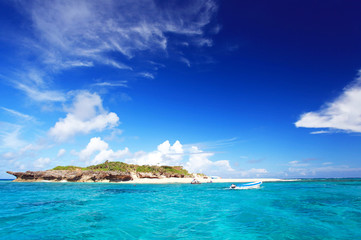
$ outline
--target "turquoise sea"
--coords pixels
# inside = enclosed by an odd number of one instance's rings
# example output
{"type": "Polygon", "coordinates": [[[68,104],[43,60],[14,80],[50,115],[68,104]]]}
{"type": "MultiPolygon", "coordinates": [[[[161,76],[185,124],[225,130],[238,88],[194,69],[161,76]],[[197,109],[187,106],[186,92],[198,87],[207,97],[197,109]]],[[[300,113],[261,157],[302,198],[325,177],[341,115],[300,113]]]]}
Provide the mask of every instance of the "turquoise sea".
{"type": "Polygon", "coordinates": [[[193,185],[189,184],[143,185],[92,183],[16,183],[8,181],[0,181],[0,239],[12,240],[35,239],[231,239],[361,239],[361,179],[352,179],[334,180],[321,179],[292,182],[282,182],[264,183],[261,189],[245,190],[230,190],[226,188],[231,184],[224,183],[193,185]]]}

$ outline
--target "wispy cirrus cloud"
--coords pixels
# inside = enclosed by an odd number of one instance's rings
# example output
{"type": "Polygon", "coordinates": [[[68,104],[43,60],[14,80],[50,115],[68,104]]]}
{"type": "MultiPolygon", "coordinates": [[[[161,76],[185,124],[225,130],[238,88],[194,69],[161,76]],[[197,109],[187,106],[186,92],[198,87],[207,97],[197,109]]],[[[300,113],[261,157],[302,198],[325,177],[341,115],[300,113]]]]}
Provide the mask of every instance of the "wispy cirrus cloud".
{"type": "Polygon", "coordinates": [[[306,159],[290,161],[287,164],[287,169],[283,172],[284,176],[289,177],[308,177],[312,178],[317,176],[318,177],[356,177],[360,176],[361,172],[361,168],[354,167],[346,165],[338,165],[331,162],[320,162],[320,159],[314,158],[304,158],[306,159]]]}
{"type": "Polygon", "coordinates": [[[3,107],[0,107],[3,110],[17,117],[21,118],[25,120],[34,120],[34,117],[31,116],[17,111],[15,110],[3,107]]]}
{"type": "Polygon", "coordinates": [[[21,82],[15,82],[15,87],[22,91],[29,97],[33,100],[41,102],[64,102],[66,99],[65,94],[57,90],[50,90],[33,86],[28,85],[21,82]]]}
{"type": "Polygon", "coordinates": [[[305,167],[310,165],[309,163],[301,161],[295,161],[297,160],[293,161],[288,162],[288,164],[292,167],[305,167]]]}
{"type": "Polygon", "coordinates": [[[211,149],[216,148],[233,146],[235,144],[240,141],[237,137],[232,137],[232,138],[216,140],[214,141],[201,142],[189,144],[184,145],[187,147],[189,147],[196,146],[201,149],[211,149]]]}
{"type": "Polygon", "coordinates": [[[299,120],[295,124],[296,127],[313,128],[324,128],[328,130],[313,131],[312,134],[317,134],[330,133],[339,131],[348,132],[354,132],[361,133],[361,107],[360,109],[361,101],[361,77],[358,77],[355,82],[345,88],[340,96],[334,100],[328,103],[322,108],[320,110],[306,113],[301,115],[299,120]]]}
{"type": "Polygon", "coordinates": [[[154,79],[154,74],[147,72],[142,72],[140,73],[139,74],[139,75],[145,78],[154,79]]]}
{"type": "Polygon", "coordinates": [[[260,159],[251,159],[247,160],[247,163],[254,164],[260,163],[264,161],[266,159],[262,158],[258,158],[260,159]]]}
{"type": "Polygon", "coordinates": [[[117,81],[109,82],[103,81],[105,82],[99,82],[92,84],[92,86],[101,87],[128,87],[127,81],[117,81]]]}
{"type": "Polygon", "coordinates": [[[9,71],[6,76],[5,74],[0,75],[0,79],[7,85],[9,85],[23,92],[26,96],[35,101],[40,102],[64,102],[66,99],[66,95],[60,90],[50,89],[53,83],[51,79],[47,73],[35,67],[27,67],[21,70],[9,71]]]}
{"type": "Polygon", "coordinates": [[[66,150],[62,148],[62,149],[59,150],[57,154],[58,159],[59,158],[63,156],[66,152],[66,150]]]}
{"type": "Polygon", "coordinates": [[[0,122],[0,149],[15,149],[20,148],[26,145],[26,141],[23,140],[21,136],[23,126],[21,125],[5,122],[0,122]]]}
{"type": "Polygon", "coordinates": [[[22,2],[22,6],[28,14],[31,21],[34,32],[38,36],[32,45],[36,50],[40,50],[42,61],[53,68],[82,67],[92,67],[95,63],[109,65],[122,69],[133,69],[126,63],[126,59],[134,58],[139,52],[147,51],[153,53],[160,51],[166,52],[170,39],[169,34],[183,35],[194,41],[194,45],[211,46],[211,39],[205,36],[204,27],[210,23],[218,7],[214,1],[194,1],[187,3],[175,1],[157,2],[152,0],[134,1],[81,1],[56,1],[48,2],[44,1],[22,2]],[[126,58],[116,58],[113,53],[119,53],[126,58]]]}
{"type": "MultiPolygon", "coordinates": [[[[21,68],[17,67],[22,76],[12,76],[10,81],[11,85],[24,93],[30,98],[38,102],[66,102],[66,94],[52,83],[51,77],[62,71],[74,68],[88,68],[100,65],[110,66],[116,69],[132,71],[134,77],[143,77],[153,79],[155,74],[148,70],[156,71],[161,67],[165,67],[164,63],[157,63],[153,61],[156,57],[167,58],[171,57],[190,66],[190,61],[177,49],[170,47],[177,44],[179,35],[196,48],[211,46],[211,35],[217,32],[207,31],[208,25],[214,25],[212,21],[218,9],[216,2],[212,0],[197,0],[189,2],[177,1],[160,2],[152,0],[130,1],[131,0],[121,1],[110,0],[100,1],[92,0],[66,1],[56,0],[51,2],[35,0],[35,1],[21,1],[16,4],[20,13],[26,17],[24,23],[27,27],[27,31],[19,31],[15,43],[24,58],[21,62],[21,68]],[[139,62],[148,67],[139,67],[139,62]]],[[[119,84],[105,81],[102,86],[119,86],[119,84]]]]}
{"type": "Polygon", "coordinates": [[[260,177],[264,176],[269,173],[267,169],[261,168],[252,168],[248,170],[243,170],[238,172],[240,173],[236,174],[239,176],[239,175],[243,177],[260,177]]]}
{"type": "Polygon", "coordinates": [[[314,176],[321,177],[357,177],[361,176],[361,168],[349,167],[351,166],[345,165],[341,165],[331,166],[331,162],[330,164],[326,164],[326,166],[310,167],[289,167],[285,173],[286,176],[293,177],[316,177],[314,176]]]}
{"type": "Polygon", "coordinates": [[[330,162],[324,162],[321,164],[326,165],[330,165],[334,163],[330,162]]]}
{"type": "Polygon", "coordinates": [[[191,67],[191,62],[189,61],[190,60],[184,57],[180,57],[180,61],[187,65],[187,67],[191,67]]]}

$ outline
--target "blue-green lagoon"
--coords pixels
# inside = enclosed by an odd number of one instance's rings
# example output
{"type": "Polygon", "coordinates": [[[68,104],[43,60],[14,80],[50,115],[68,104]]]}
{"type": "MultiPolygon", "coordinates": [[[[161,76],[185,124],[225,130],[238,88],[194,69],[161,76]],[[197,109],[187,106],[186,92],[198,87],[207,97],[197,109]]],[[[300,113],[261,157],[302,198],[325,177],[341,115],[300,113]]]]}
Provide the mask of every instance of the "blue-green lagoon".
{"type": "Polygon", "coordinates": [[[72,183],[20,183],[0,180],[0,239],[8,240],[33,239],[228,239],[361,239],[361,179],[322,179],[287,182],[276,182],[264,183],[260,189],[240,190],[228,190],[229,183],[214,183],[197,185],[185,184],[172,184],[160,185],[142,184],[72,183]]]}

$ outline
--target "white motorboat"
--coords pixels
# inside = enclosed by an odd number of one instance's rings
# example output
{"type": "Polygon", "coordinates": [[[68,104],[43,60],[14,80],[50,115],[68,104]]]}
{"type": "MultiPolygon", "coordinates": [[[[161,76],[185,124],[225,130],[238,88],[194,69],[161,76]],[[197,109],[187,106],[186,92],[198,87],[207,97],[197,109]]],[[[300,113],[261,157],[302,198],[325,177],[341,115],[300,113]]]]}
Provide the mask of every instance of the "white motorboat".
{"type": "Polygon", "coordinates": [[[253,182],[242,184],[237,186],[233,184],[231,185],[230,189],[250,189],[259,188],[262,183],[262,181],[258,181],[260,182],[253,182]]]}

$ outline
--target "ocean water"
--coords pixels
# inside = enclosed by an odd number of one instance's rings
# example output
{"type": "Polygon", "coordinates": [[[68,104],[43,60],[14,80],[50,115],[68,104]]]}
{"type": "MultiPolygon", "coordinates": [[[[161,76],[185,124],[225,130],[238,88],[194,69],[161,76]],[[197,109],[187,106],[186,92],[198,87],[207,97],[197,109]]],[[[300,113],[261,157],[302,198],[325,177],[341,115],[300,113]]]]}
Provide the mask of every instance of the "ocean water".
{"type": "Polygon", "coordinates": [[[12,240],[33,239],[329,239],[361,239],[361,179],[349,179],[347,180],[326,180],[264,183],[260,189],[244,190],[230,190],[226,188],[231,184],[224,183],[193,185],[189,184],[143,185],[92,183],[16,183],[8,181],[0,181],[0,239],[12,240]]]}

